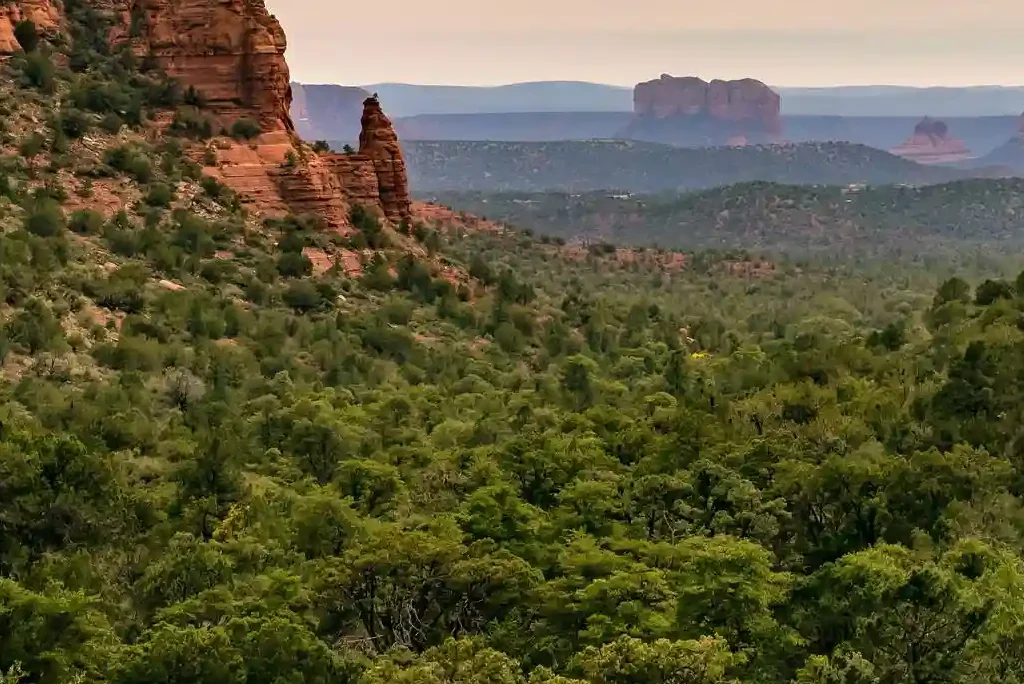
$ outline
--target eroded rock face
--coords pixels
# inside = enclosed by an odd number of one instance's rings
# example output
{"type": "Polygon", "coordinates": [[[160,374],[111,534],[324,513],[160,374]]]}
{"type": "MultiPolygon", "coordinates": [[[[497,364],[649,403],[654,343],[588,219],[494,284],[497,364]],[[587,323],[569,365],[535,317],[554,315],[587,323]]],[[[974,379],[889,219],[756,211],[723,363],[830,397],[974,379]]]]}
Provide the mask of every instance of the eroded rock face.
{"type": "Polygon", "coordinates": [[[160,67],[176,80],[201,92],[210,108],[227,123],[242,117],[257,119],[264,131],[293,130],[289,109],[291,98],[288,68],[284,56],[287,44],[284,32],[279,23],[268,11],[263,0],[120,0],[130,20],[134,14],[137,28],[133,36],[120,37],[131,40],[136,53],[153,56],[160,67]]]}
{"type": "Polygon", "coordinates": [[[922,121],[917,124],[911,137],[901,145],[889,151],[893,154],[923,164],[951,163],[965,160],[971,156],[971,151],[963,142],[950,134],[947,124],[940,120],[925,117],[922,121]]]}
{"type": "Polygon", "coordinates": [[[704,115],[716,120],[732,122],[749,122],[752,129],[779,135],[782,129],[780,116],[781,104],[780,96],[762,82],[752,79],[730,81],[714,80],[709,83],[695,77],[674,77],[664,74],[659,79],[639,84],[634,88],[634,112],[637,116],[659,118],[697,116],[704,115]]]}
{"type": "MultiPolygon", "coordinates": [[[[352,203],[361,203],[394,221],[409,218],[410,206],[405,165],[395,132],[376,99],[369,98],[363,108],[359,155],[314,154],[299,138],[291,114],[293,96],[285,54],[287,41],[279,23],[268,11],[263,0],[94,0],[121,21],[111,34],[112,43],[129,42],[138,56],[150,56],[170,77],[201,92],[207,109],[225,129],[243,116],[259,122],[262,133],[250,143],[221,139],[216,150],[217,164],[206,167],[206,173],[229,185],[254,210],[268,216],[310,213],[320,215],[331,229],[346,229],[352,203]]],[[[358,110],[351,117],[358,121],[358,110]]]]}
{"type": "Polygon", "coordinates": [[[60,16],[55,5],[49,0],[18,0],[14,2],[0,4],[0,54],[7,55],[20,50],[20,46],[14,34],[14,28],[20,22],[25,20],[32,21],[40,32],[52,32],[58,27],[60,16]]]}
{"type": "Polygon", "coordinates": [[[379,102],[374,96],[365,100],[361,123],[361,131],[359,139],[359,154],[372,160],[378,181],[381,204],[385,214],[389,219],[395,221],[408,219],[411,213],[411,201],[408,185],[406,164],[392,123],[382,110],[379,102]]]}

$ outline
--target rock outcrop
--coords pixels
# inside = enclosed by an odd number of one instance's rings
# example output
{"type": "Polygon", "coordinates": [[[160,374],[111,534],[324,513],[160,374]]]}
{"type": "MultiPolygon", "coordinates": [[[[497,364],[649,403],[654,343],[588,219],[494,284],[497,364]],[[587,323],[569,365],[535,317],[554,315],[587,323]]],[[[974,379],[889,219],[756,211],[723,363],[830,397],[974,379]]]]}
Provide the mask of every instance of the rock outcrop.
{"type": "Polygon", "coordinates": [[[291,109],[291,115],[299,135],[306,140],[324,140],[356,143],[360,133],[360,119],[364,100],[372,95],[362,88],[331,85],[307,85],[292,83],[293,99],[291,109]]]}
{"type": "Polygon", "coordinates": [[[364,127],[360,138],[366,141],[357,153],[314,153],[283,131],[264,134],[252,144],[227,143],[216,151],[216,164],[205,167],[205,172],[221,181],[240,194],[243,201],[268,216],[311,213],[321,216],[329,227],[340,230],[348,227],[348,215],[352,204],[361,204],[376,211],[395,223],[411,219],[411,205],[404,159],[393,128],[376,100],[371,98],[367,102],[363,117],[364,127]]]}
{"type": "MultiPolygon", "coordinates": [[[[410,218],[410,201],[404,163],[395,132],[376,99],[368,99],[363,107],[359,154],[316,154],[301,141],[291,115],[293,95],[285,55],[287,42],[280,24],[268,11],[263,0],[95,0],[121,20],[110,35],[113,43],[129,42],[137,55],[151,57],[161,69],[184,85],[193,87],[204,97],[204,111],[212,115],[219,127],[227,128],[244,117],[259,122],[261,134],[249,143],[220,138],[211,150],[197,150],[196,158],[206,160],[205,172],[234,189],[245,203],[267,216],[295,213],[319,214],[332,229],[346,229],[351,204],[359,202],[395,222],[410,218]]],[[[358,119],[358,110],[352,114],[353,126],[358,119]]]]}
{"type": "Polygon", "coordinates": [[[733,81],[714,80],[709,83],[695,77],[684,77],[678,78],[664,74],[658,79],[638,84],[634,90],[634,114],[643,117],[664,118],[678,116],[695,116],[704,115],[721,121],[750,122],[757,128],[775,134],[781,133],[781,100],[779,95],[762,82],[752,79],[745,79],[733,81]]]}
{"type": "Polygon", "coordinates": [[[293,130],[289,110],[291,94],[288,68],[284,56],[287,45],[285,34],[279,23],[268,11],[263,0],[113,0],[120,4],[122,20],[135,21],[135,31],[126,32],[123,25],[113,40],[130,40],[136,54],[151,56],[169,76],[202,92],[208,108],[226,123],[245,117],[258,121],[264,131],[293,130]]]}
{"type": "Polygon", "coordinates": [[[943,121],[926,117],[917,124],[911,137],[901,145],[889,151],[893,154],[921,164],[937,164],[961,162],[971,157],[971,152],[963,142],[950,134],[947,124],[943,121]]]}
{"type": "Polygon", "coordinates": [[[365,99],[363,113],[361,119],[361,132],[359,138],[359,154],[372,160],[378,181],[381,204],[386,216],[393,221],[409,217],[411,203],[408,185],[406,164],[395,130],[390,120],[384,113],[376,97],[365,99]]]}
{"type": "Polygon", "coordinates": [[[19,0],[15,2],[0,3],[0,55],[8,55],[20,50],[20,45],[15,37],[14,30],[15,26],[22,21],[32,21],[36,26],[37,30],[44,33],[53,31],[57,28],[60,16],[55,5],[49,0],[19,0]]]}
{"type": "Polygon", "coordinates": [[[623,133],[624,137],[689,146],[777,142],[782,132],[780,96],[763,83],[753,79],[730,81],[714,80],[709,83],[695,77],[673,77],[664,73],[659,79],[639,84],[634,88],[634,119],[623,133]]]}

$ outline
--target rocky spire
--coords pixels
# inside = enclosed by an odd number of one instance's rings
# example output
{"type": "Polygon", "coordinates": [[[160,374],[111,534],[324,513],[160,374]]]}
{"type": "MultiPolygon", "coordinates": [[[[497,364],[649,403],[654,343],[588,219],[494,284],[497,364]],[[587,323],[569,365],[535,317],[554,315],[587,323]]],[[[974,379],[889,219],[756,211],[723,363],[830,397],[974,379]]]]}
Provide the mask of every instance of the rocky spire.
{"type": "Polygon", "coordinates": [[[381,206],[389,220],[398,221],[409,219],[411,212],[411,202],[408,185],[406,166],[397,135],[391,121],[384,113],[377,97],[370,97],[365,100],[361,121],[362,127],[359,142],[358,154],[372,161],[378,180],[381,206]]]}

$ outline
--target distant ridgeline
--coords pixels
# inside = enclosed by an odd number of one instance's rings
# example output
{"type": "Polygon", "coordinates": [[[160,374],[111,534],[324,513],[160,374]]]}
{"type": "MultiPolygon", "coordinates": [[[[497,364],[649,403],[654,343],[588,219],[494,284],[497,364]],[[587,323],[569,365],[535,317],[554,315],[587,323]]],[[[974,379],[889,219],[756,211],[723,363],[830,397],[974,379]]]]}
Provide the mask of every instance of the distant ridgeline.
{"type": "Polygon", "coordinates": [[[887,184],[900,183],[915,184],[938,183],[962,177],[968,172],[948,168],[923,166],[870,147],[845,143],[808,143],[796,145],[728,147],[695,149],[626,141],[571,141],[539,143],[461,142],[453,141],[403,142],[412,187],[416,192],[453,191],[565,191],[614,190],[630,192],[655,192],[699,189],[755,180],[797,184],[812,183],[843,185],[855,183],[887,184]]]}
{"type": "Polygon", "coordinates": [[[813,251],[872,253],[901,251],[911,254],[923,247],[957,246],[961,249],[985,244],[1016,248],[1024,247],[1024,179],[975,179],[921,187],[830,187],[748,183],[687,194],[617,195],[608,192],[568,193],[435,193],[431,199],[524,229],[562,238],[681,249],[756,248],[801,253],[813,251]]]}
{"type": "Polygon", "coordinates": [[[974,89],[886,89],[877,92],[848,88],[820,89],[774,89],[754,79],[706,82],[692,77],[665,76],[629,89],[588,84],[535,83],[491,88],[383,84],[361,87],[292,84],[294,95],[292,114],[301,135],[308,140],[321,139],[352,143],[357,137],[358,104],[368,93],[379,89],[395,118],[395,127],[402,140],[550,141],[607,138],[641,140],[691,147],[775,142],[848,141],[888,150],[904,143],[924,114],[941,117],[951,136],[981,158],[1016,134],[1019,123],[1014,112],[1021,111],[1024,95],[1011,88],[1000,94],[974,89]]]}

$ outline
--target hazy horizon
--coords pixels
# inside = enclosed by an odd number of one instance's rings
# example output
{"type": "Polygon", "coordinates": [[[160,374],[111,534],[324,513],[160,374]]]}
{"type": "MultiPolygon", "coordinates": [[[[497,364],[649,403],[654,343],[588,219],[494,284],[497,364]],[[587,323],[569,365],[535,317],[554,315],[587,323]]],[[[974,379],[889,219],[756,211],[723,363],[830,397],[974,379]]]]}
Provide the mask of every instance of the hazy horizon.
{"type": "Polygon", "coordinates": [[[774,4],[750,0],[721,0],[698,11],[684,12],[674,0],[635,0],[626,12],[609,0],[561,0],[557,5],[539,0],[493,5],[464,0],[443,0],[433,3],[392,0],[386,12],[371,3],[343,5],[322,0],[266,0],[269,8],[279,18],[289,38],[288,58],[293,80],[309,83],[369,84],[388,83],[488,86],[537,81],[583,81],[627,87],[665,72],[711,79],[752,77],[780,87],[815,87],[869,85],[948,86],[1024,84],[1024,46],[1015,27],[1024,22],[1024,4],[1016,0],[976,0],[972,4],[909,0],[869,0],[841,5],[809,0],[780,0],[774,4]]]}

